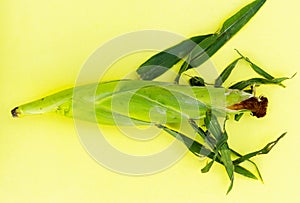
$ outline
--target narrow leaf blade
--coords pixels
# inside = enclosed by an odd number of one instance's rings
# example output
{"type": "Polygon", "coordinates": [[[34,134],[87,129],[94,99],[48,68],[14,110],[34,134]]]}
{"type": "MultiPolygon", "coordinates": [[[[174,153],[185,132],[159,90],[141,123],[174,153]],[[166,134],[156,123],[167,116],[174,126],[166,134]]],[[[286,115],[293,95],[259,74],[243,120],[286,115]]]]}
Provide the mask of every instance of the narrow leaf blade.
{"type": "Polygon", "coordinates": [[[207,129],[214,137],[217,142],[219,142],[223,138],[222,134],[223,134],[220,126],[216,116],[215,115],[210,112],[212,111],[207,111],[206,113],[206,117],[204,118],[204,122],[207,129]]]}
{"type": "MultiPolygon", "coordinates": [[[[214,153],[207,149],[201,144],[199,142],[195,141],[180,133],[165,126],[161,125],[157,125],[157,127],[162,129],[177,139],[185,144],[194,155],[199,156],[201,155],[206,156],[211,159],[212,159],[215,157],[214,153]]],[[[235,165],[234,168],[234,172],[235,172],[246,177],[253,179],[257,179],[257,177],[252,173],[248,170],[241,166],[237,165],[235,165]]],[[[222,161],[217,157],[215,161],[220,164],[224,165],[222,161]]]]}
{"type": "Polygon", "coordinates": [[[271,80],[275,78],[269,74],[261,68],[255,64],[251,62],[250,64],[253,70],[257,73],[265,78],[271,80]]]}
{"type": "Polygon", "coordinates": [[[252,85],[259,85],[272,84],[282,86],[284,86],[280,83],[291,78],[285,77],[281,77],[283,78],[276,78],[272,80],[265,79],[263,78],[253,78],[246,80],[241,81],[236,83],[235,84],[230,86],[229,89],[237,89],[242,90],[252,85]]]}
{"type": "Polygon", "coordinates": [[[200,136],[208,145],[211,149],[214,149],[215,143],[216,145],[216,140],[212,137],[210,133],[206,132],[204,132],[204,130],[196,124],[194,120],[190,119],[189,122],[189,123],[191,126],[200,136]]]}
{"type": "Polygon", "coordinates": [[[258,178],[251,172],[243,167],[239,166],[240,165],[235,165],[234,170],[235,168],[235,172],[246,177],[257,180],[258,178]]]}
{"type": "Polygon", "coordinates": [[[227,143],[226,143],[221,147],[220,151],[221,155],[221,161],[222,161],[224,165],[231,182],[227,192],[227,195],[231,190],[233,185],[234,177],[234,167],[233,163],[231,159],[231,153],[227,143]]]}
{"type": "Polygon", "coordinates": [[[236,50],[239,55],[247,62],[248,62],[252,69],[257,73],[267,79],[270,80],[274,79],[274,77],[255,64],[247,57],[243,56],[238,50],[236,50]]]}
{"type": "MultiPolygon", "coordinates": [[[[263,182],[263,179],[258,167],[257,166],[254,162],[248,159],[247,161],[253,165],[258,175],[260,180],[263,182]]],[[[239,157],[242,157],[242,155],[235,151],[236,150],[230,149],[232,153],[233,154],[239,157]]],[[[237,164],[236,164],[233,162],[236,170],[237,167],[241,167],[237,164]]],[[[256,177],[255,179],[257,179],[256,177]]]]}
{"type": "Polygon", "coordinates": [[[201,156],[200,155],[208,157],[212,159],[213,159],[214,155],[214,153],[212,152],[203,145],[196,141],[188,137],[181,133],[171,129],[165,126],[158,124],[157,127],[162,129],[180,141],[184,143],[189,150],[190,151],[197,156],[201,156]]]}
{"type": "Polygon", "coordinates": [[[267,0],[257,0],[244,7],[239,11],[231,17],[225,21],[219,32],[217,32],[213,35],[204,40],[196,47],[194,49],[191,53],[190,59],[187,61],[188,65],[184,63],[181,68],[179,74],[180,74],[187,70],[191,68],[197,67],[204,63],[208,59],[215,53],[228,41],[252,18],[263,5],[267,0]]]}
{"type": "Polygon", "coordinates": [[[220,75],[215,81],[215,82],[214,86],[217,87],[221,87],[222,85],[227,79],[230,75],[232,71],[236,66],[238,62],[241,58],[239,58],[235,60],[231,63],[224,69],[220,75]]]}
{"type": "Polygon", "coordinates": [[[237,164],[239,164],[255,156],[269,153],[271,150],[279,141],[280,140],[285,136],[287,132],[284,133],[274,141],[273,141],[269,143],[264,147],[260,150],[253,152],[247,154],[237,159],[232,163],[237,164]]]}
{"type": "Polygon", "coordinates": [[[196,45],[205,39],[210,36],[210,34],[208,35],[204,35],[193,37],[189,39],[183,41],[176,45],[158,53],[153,56],[147,60],[147,61],[140,65],[140,67],[136,70],[141,79],[146,80],[152,80],[159,76],[171,68],[190,52],[196,45]]]}
{"type": "Polygon", "coordinates": [[[209,172],[209,171],[212,166],[214,162],[214,161],[215,160],[211,161],[203,168],[201,170],[202,173],[206,173],[209,172]]]}

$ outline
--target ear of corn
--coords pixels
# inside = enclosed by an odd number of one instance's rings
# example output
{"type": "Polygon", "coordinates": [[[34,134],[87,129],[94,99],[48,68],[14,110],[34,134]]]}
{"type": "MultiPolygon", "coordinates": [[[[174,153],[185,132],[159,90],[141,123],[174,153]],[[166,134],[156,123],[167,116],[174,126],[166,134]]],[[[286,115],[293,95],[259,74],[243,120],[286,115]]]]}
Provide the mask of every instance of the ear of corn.
{"type": "Polygon", "coordinates": [[[78,119],[97,122],[101,124],[115,125],[118,119],[118,125],[130,125],[134,124],[145,125],[152,123],[180,123],[181,119],[202,119],[208,109],[213,109],[217,112],[224,113],[235,113],[243,111],[247,111],[247,109],[238,109],[226,108],[241,102],[253,97],[253,95],[237,90],[232,90],[223,88],[203,87],[192,87],[185,85],[180,85],[163,82],[131,80],[121,80],[95,84],[85,85],[65,90],[38,100],[17,107],[12,113],[17,116],[39,114],[50,112],[54,112],[69,117],[74,117],[78,119]],[[77,108],[74,116],[73,112],[73,108],[77,108]]]}

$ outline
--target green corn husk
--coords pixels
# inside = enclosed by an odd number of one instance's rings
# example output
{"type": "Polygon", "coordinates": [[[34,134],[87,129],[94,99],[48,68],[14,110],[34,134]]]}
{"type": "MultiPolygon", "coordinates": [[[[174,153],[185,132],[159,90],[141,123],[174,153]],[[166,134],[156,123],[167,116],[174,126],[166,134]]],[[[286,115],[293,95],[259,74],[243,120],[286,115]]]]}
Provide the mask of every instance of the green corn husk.
{"type": "Polygon", "coordinates": [[[134,124],[143,125],[148,125],[152,123],[180,123],[182,119],[193,119],[197,120],[203,118],[208,108],[221,113],[235,114],[246,110],[231,110],[226,107],[230,106],[253,97],[253,95],[242,91],[222,88],[204,87],[194,87],[163,82],[131,80],[121,80],[119,81],[113,81],[96,84],[90,84],[68,89],[32,102],[19,106],[12,111],[12,115],[20,117],[26,115],[41,114],[49,112],[54,112],[69,117],[74,117],[77,119],[95,122],[100,124],[115,125],[130,125],[134,124]]]}

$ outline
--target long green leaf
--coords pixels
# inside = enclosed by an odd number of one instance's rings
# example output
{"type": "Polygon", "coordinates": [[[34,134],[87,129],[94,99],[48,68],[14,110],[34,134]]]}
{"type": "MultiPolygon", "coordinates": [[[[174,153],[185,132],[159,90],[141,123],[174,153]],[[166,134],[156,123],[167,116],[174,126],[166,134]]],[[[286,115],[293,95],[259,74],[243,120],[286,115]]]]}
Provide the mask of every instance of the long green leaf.
{"type": "Polygon", "coordinates": [[[236,164],[239,164],[255,156],[269,153],[271,150],[279,141],[281,139],[285,136],[287,132],[284,133],[274,141],[269,143],[263,148],[260,150],[250,153],[247,154],[233,161],[235,162],[232,163],[236,164]]]}
{"type": "Polygon", "coordinates": [[[206,113],[206,117],[204,118],[204,122],[206,127],[210,133],[214,136],[215,139],[218,143],[221,140],[223,140],[222,131],[216,116],[210,111],[207,111],[206,113]]]}
{"type": "MultiPolygon", "coordinates": [[[[255,162],[252,161],[248,159],[247,161],[253,165],[258,175],[260,180],[263,182],[263,179],[258,167],[255,163],[255,162]]],[[[230,149],[232,153],[233,154],[239,157],[242,157],[242,155],[234,150],[232,149],[230,149]]],[[[239,166],[240,165],[238,165],[233,162],[235,166],[235,168],[239,166]]]]}
{"type": "MultiPolygon", "coordinates": [[[[162,129],[166,132],[185,144],[188,148],[190,152],[199,157],[201,156],[205,156],[211,159],[213,159],[214,155],[214,153],[205,147],[205,146],[181,133],[178,132],[160,124],[159,124],[155,126],[162,129]]],[[[257,180],[257,178],[253,173],[241,166],[237,165],[235,165],[234,170],[237,173],[246,177],[257,180]]],[[[217,157],[216,160],[217,163],[224,165],[222,161],[217,157]]]]}
{"type": "Polygon", "coordinates": [[[273,80],[274,78],[274,77],[255,64],[247,57],[243,56],[238,50],[236,50],[239,55],[247,62],[248,62],[254,71],[265,78],[269,80],[273,80]]]}
{"type": "Polygon", "coordinates": [[[239,58],[235,60],[231,63],[224,69],[220,75],[215,81],[215,82],[214,86],[217,87],[221,87],[222,85],[227,79],[231,73],[232,71],[236,66],[236,65],[240,59],[241,59],[243,58],[239,58]]]}
{"type": "Polygon", "coordinates": [[[200,136],[205,142],[206,143],[207,143],[210,148],[211,149],[213,150],[214,149],[217,142],[211,135],[208,131],[206,132],[200,127],[196,124],[194,120],[190,119],[189,122],[191,126],[200,136]]]}
{"type": "MultiPolygon", "coordinates": [[[[231,152],[227,143],[227,142],[223,144],[220,149],[221,157],[221,161],[222,161],[224,165],[231,182],[227,192],[227,195],[230,192],[233,186],[234,176],[234,165],[231,159],[231,152]]],[[[226,131],[223,133],[226,134],[226,131]]]]}
{"type": "Polygon", "coordinates": [[[204,132],[204,130],[200,127],[191,119],[190,118],[189,122],[192,127],[203,139],[210,147],[213,150],[214,154],[214,155],[211,162],[210,162],[200,171],[203,173],[205,173],[209,171],[217,157],[218,157],[219,153],[218,152],[223,144],[227,141],[227,137],[223,137],[225,138],[217,141],[212,137],[210,132],[208,131],[204,132]]]}
{"type": "Polygon", "coordinates": [[[280,83],[283,82],[283,81],[291,78],[287,77],[282,77],[280,78],[276,78],[272,80],[270,80],[262,78],[253,78],[246,80],[241,81],[236,83],[235,84],[230,86],[229,89],[237,89],[242,90],[249,86],[254,85],[268,84],[272,84],[279,85],[285,87],[280,83]]]}
{"type": "Polygon", "coordinates": [[[216,155],[215,153],[213,160],[207,163],[205,167],[201,169],[202,174],[203,173],[205,173],[209,172],[209,171],[213,164],[217,156],[216,155]]]}
{"type": "Polygon", "coordinates": [[[240,165],[235,165],[234,170],[235,172],[246,177],[257,180],[257,177],[251,172],[243,167],[239,166],[240,165]]]}
{"type": "Polygon", "coordinates": [[[231,151],[229,147],[227,142],[228,136],[225,127],[226,120],[224,121],[223,130],[223,132],[217,118],[211,111],[207,111],[206,116],[204,120],[204,122],[209,132],[212,133],[215,138],[217,142],[215,147],[214,154],[215,154],[212,160],[212,162],[208,163],[202,170],[202,171],[207,172],[211,167],[213,163],[216,159],[219,151],[220,153],[220,159],[222,162],[225,168],[230,179],[230,185],[228,189],[227,194],[230,192],[233,186],[234,176],[234,166],[231,157],[231,151]]]}
{"type": "Polygon", "coordinates": [[[159,76],[171,68],[190,52],[195,46],[208,37],[212,35],[210,34],[208,35],[204,35],[193,37],[189,39],[185,40],[178,44],[174,46],[156,54],[150,58],[145,62],[136,70],[142,80],[151,80],[159,76]]]}
{"type": "Polygon", "coordinates": [[[214,155],[212,161],[207,164],[201,171],[204,173],[208,172],[212,166],[218,156],[223,155],[218,153],[221,149],[225,143],[226,145],[227,143],[227,136],[226,138],[224,137],[223,139],[218,141],[216,144],[215,148],[214,149],[214,155]]]}
{"type": "Polygon", "coordinates": [[[177,139],[185,144],[191,152],[197,156],[204,156],[208,157],[212,159],[214,155],[214,153],[205,147],[205,146],[194,140],[181,133],[171,129],[166,126],[160,124],[156,124],[157,127],[162,129],[177,139]]]}
{"type": "Polygon", "coordinates": [[[204,40],[197,46],[194,49],[187,60],[182,66],[179,72],[179,76],[185,71],[191,68],[198,67],[211,57],[215,53],[228,41],[251,19],[267,0],[256,0],[243,8],[234,15],[225,21],[221,29],[213,35],[204,40]]]}

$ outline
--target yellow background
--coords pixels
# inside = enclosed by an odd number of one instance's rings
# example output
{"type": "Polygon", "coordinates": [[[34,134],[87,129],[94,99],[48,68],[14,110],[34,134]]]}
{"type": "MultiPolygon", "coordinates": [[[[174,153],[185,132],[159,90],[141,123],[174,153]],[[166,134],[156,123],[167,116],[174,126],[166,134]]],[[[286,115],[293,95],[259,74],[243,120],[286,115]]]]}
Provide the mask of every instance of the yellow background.
{"type": "MultiPolygon", "coordinates": [[[[76,133],[72,119],[55,116],[40,116],[17,119],[11,118],[10,111],[15,106],[38,98],[73,85],[82,65],[95,49],[108,40],[125,33],[147,29],[165,30],[189,37],[196,35],[214,32],[225,19],[250,1],[199,0],[164,1],[158,0],[145,1],[131,0],[124,1],[118,0],[103,1],[89,0],[84,1],[58,0],[47,1],[43,0],[2,0],[0,8],[0,121],[0,202],[6,203],[11,202],[220,202],[225,203],[278,202],[300,202],[298,189],[300,180],[299,135],[299,76],[285,82],[287,88],[272,86],[260,88],[259,93],[268,97],[270,102],[267,116],[261,119],[247,116],[237,123],[233,121],[228,122],[230,145],[243,153],[261,148],[268,142],[273,140],[283,132],[288,131],[287,136],[267,155],[255,158],[264,178],[265,184],[237,176],[232,192],[227,197],[225,193],[229,182],[223,168],[216,164],[208,174],[202,174],[200,170],[206,161],[200,161],[189,153],[174,165],[165,171],[149,176],[134,177],[117,174],[97,164],[82,147],[76,133]]],[[[274,0],[267,2],[255,17],[228,43],[211,59],[220,71],[237,56],[233,48],[238,49],[272,74],[278,76],[290,76],[299,70],[300,45],[299,40],[299,1],[293,0],[286,1],[274,0]]],[[[253,73],[243,66],[229,79],[233,81],[253,73]]],[[[143,62],[146,58],[140,57],[129,65],[133,67],[143,62]]],[[[112,136],[114,131],[108,129],[112,136]]]]}

